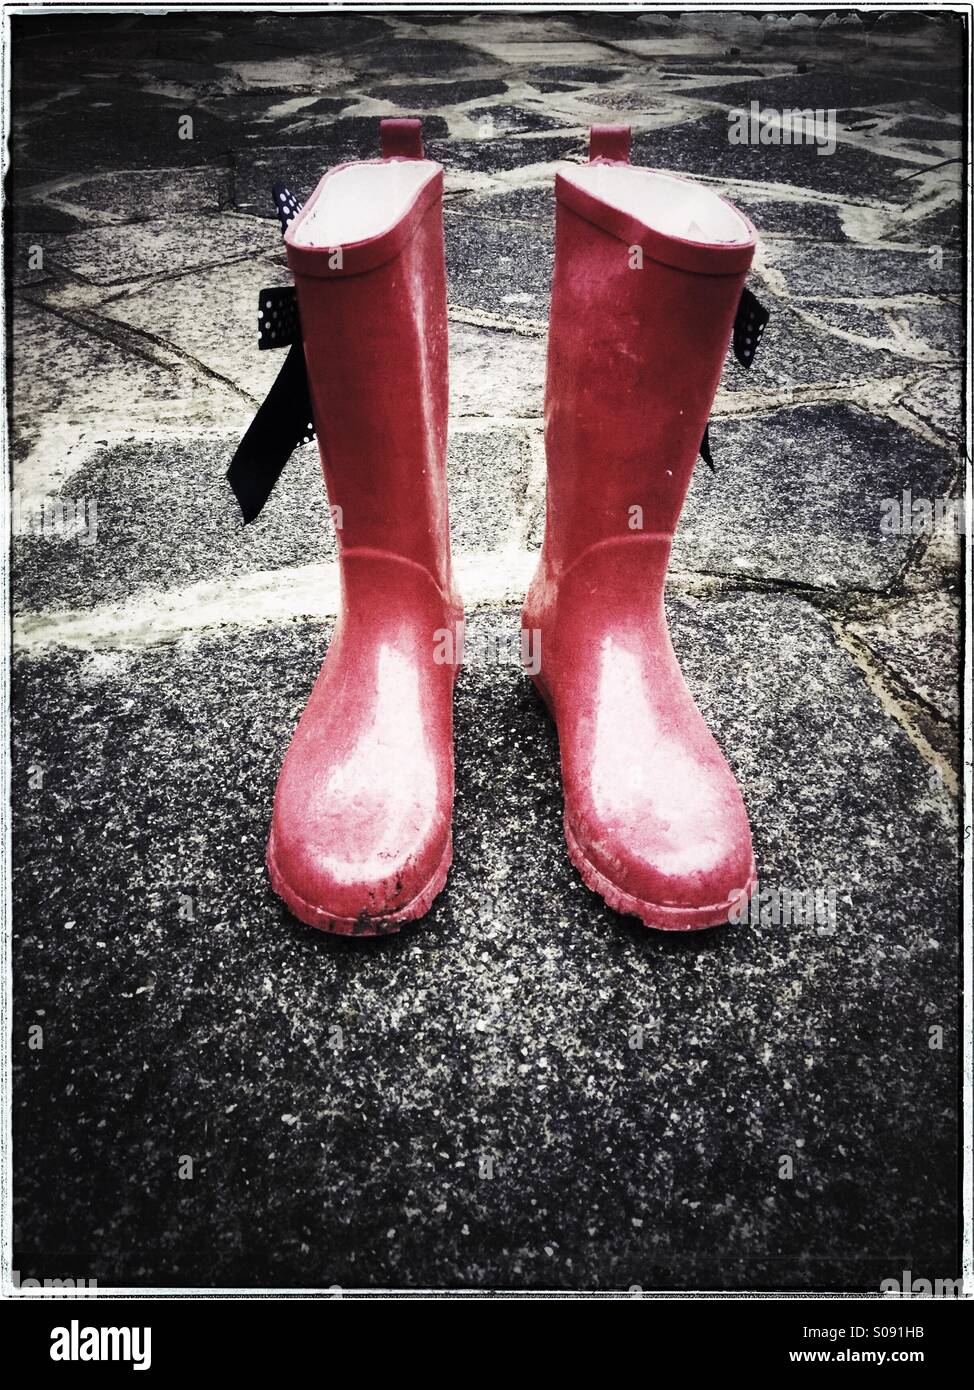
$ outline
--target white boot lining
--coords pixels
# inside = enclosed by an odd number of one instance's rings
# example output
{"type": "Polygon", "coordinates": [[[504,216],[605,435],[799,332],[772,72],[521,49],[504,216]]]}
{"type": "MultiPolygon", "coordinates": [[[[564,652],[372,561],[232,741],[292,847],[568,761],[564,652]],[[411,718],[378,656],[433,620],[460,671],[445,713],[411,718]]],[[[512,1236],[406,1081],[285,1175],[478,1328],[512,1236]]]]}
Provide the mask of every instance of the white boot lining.
{"type": "Polygon", "coordinates": [[[314,205],[295,228],[293,238],[295,244],[306,247],[333,248],[373,238],[388,230],[398,222],[424,184],[433,177],[439,166],[429,160],[402,160],[385,162],[353,164],[329,174],[314,205]]]}
{"type": "Polygon", "coordinates": [[[609,205],[636,218],[649,228],[664,234],[702,243],[725,245],[747,243],[751,238],[751,233],[743,218],[708,188],[670,175],[633,167],[594,163],[562,172],[569,181],[609,205]]]}

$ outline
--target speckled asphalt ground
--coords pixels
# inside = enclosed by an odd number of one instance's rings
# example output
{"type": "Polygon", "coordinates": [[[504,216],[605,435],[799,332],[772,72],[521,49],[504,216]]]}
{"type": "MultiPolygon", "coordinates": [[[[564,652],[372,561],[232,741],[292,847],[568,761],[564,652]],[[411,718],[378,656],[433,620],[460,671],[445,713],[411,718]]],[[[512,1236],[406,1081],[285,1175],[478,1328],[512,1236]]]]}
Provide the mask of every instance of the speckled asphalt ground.
{"type": "Polygon", "coordinates": [[[962,33],[956,16],[529,14],[242,15],[13,18],[11,207],[13,483],[21,516],[45,496],[83,507],[73,533],[14,537],[14,1266],[24,1276],[94,1278],[104,1285],[571,1289],[876,1289],[883,1278],[957,1275],[959,542],[950,536],[883,531],[887,500],[946,498],[959,487],[963,442],[962,33]],[[262,855],[277,768],[326,646],[335,604],[335,552],[313,447],[299,451],[260,522],[242,532],[222,473],[281,359],[255,350],[256,291],[287,280],[268,186],[283,175],[305,196],[328,164],[375,153],[379,115],[422,115],[430,153],[445,165],[452,375],[451,500],[458,567],[474,641],[513,633],[543,524],[541,414],[555,167],[584,156],[587,125],[616,117],[633,123],[635,160],[701,177],[739,202],[764,234],[751,282],[773,317],[752,371],[728,363],[710,434],[718,471],[697,470],[675,552],[667,606],[688,680],[743,783],[763,886],[837,891],[832,922],[749,924],[676,940],[615,915],[582,886],[563,853],[556,736],[515,666],[474,662],[457,687],[456,864],[425,923],[384,942],[336,941],[300,926],[269,892],[262,855]],[[750,104],[836,109],[836,151],[728,143],[728,111],[750,104]]]}

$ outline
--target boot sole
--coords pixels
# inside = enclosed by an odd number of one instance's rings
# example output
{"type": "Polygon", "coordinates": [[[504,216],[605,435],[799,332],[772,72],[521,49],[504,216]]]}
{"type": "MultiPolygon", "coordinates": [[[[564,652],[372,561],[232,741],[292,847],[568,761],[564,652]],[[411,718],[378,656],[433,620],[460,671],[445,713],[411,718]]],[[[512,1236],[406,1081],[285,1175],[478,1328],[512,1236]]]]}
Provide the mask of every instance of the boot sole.
{"type": "MultiPolygon", "coordinates": [[[[677,905],[651,902],[634,897],[608,879],[584,854],[570,826],[566,811],[563,818],[564,834],[569,858],[588,888],[602,897],[609,907],[620,914],[637,916],[646,927],[669,932],[692,932],[727,923],[731,910],[741,903],[740,890],[721,903],[691,908],[677,905]]],[[[557,722],[550,694],[540,677],[531,676],[534,685],[557,729],[557,722]]],[[[749,899],[757,883],[756,866],[752,857],[745,893],[749,899]]]]}
{"type": "Polygon", "coordinates": [[[361,937],[397,935],[402,925],[422,918],[429,910],[434,900],[443,889],[452,863],[452,833],[448,836],[444,854],[434,874],[426,886],[408,904],[392,913],[382,914],[363,913],[353,919],[329,913],[326,909],[303,898],[290,887],[278,870],[269,843],[266,858],[272,889],[295,917],[307,926],[333,934],[361,937]]]}

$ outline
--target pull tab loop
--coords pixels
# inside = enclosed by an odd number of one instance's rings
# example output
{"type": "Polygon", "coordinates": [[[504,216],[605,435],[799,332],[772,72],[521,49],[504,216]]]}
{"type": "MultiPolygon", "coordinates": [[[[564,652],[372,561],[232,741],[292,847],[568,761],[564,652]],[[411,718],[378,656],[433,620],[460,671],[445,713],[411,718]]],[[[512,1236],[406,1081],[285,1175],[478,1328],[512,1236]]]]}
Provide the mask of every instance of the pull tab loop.
{"type": "Polygon", "coordinates": [[[623,163],[629,163],[631,146],[631,127],[623,124],[592,125],[590,131],[589,162],[600,160],[623,163]]]}
{"type": "Polygon", "coordinates": [[[385,118],[380,121],[381,154],[384,159],[400,158],[415,159],[424,159],[424,152],[420,119],[413,118],[385,118]]]}

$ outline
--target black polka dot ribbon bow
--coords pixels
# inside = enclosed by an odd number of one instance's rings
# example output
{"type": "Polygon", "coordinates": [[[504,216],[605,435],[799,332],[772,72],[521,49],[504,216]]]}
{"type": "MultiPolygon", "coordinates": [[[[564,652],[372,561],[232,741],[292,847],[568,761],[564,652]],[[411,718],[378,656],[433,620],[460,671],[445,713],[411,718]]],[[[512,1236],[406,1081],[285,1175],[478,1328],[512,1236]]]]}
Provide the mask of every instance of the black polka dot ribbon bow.
{"type": "Polygon", "coordinates": [[[258,323],[258,347],[262,350],[291,346],[301,341],[295,289],[291,286],[262,289],[259,294],[258,323]]]}
{"type": "MultiPolygon", "coordinates": [[[[288,347],[288,353],[278,377],[236,450],[226,476],[240,506],[245,525],[259,515],[294,449],[316,438],[295,291],[292,286],[261,289],[258,299],[258,348],[264,350],[288,347]]],[[[284,183],[276,183],[273,190],[274,203],[283,233],[300,210],[300,202],[284,183]]]]}
{"type": "MultiPolygon", "coordinates": [[[[738,307],[733,327],[732,340],[733,352],[740,365],[746,369],[750,367],[770,317],[769,311],[764,308],[750,290],[744,287],[738,307]]],[[[699,450],[700,457],[716,473],[710,449],[708,421],[699,450]]]]}
{"type": "Polygon", "coordinates": [[[296,196],[285,183],[279,181],[273,185],[272,195],[279,220],[282,227],[282,233],[286,231],[290,223],[301,209],[301,204],[296,196]]]}

